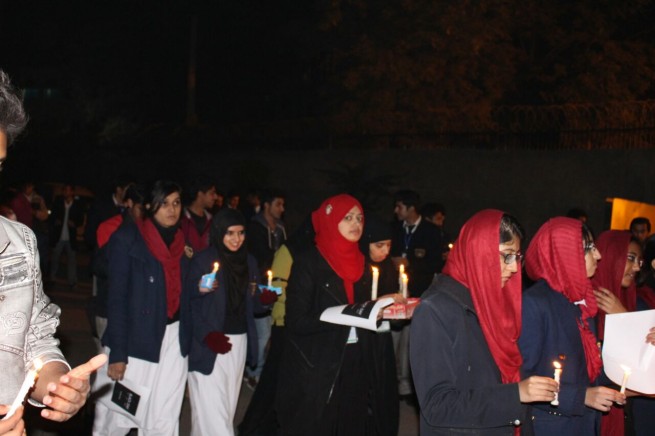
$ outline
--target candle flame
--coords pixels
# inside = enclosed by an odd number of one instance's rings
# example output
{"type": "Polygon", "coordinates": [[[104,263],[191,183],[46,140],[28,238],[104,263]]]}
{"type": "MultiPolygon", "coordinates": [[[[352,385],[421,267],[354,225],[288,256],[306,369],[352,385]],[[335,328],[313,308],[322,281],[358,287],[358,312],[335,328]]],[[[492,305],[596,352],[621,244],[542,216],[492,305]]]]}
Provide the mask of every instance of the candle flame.
{"type": "Polygon", "coordinates": [[[34,367],[37,373],[41,370],[43,366],[43,362],[38,358],[36,358],[33,363],[34,363],[34,367]]]}
{"type": "Polygon", "coordinates": [[[620,366],[623,370],[625,374],[631,374],[631,368],[625,365],[621,364],[620,366]]]}
{"type": "Polygon", "coordinates": [[[214,273],[216,273],[219,269],[219,262],[214,262],[213,274],[214,273]]]}
{"type": "Polygon", "coordinates": [[[404,274],[405,269],[404,264],[401,264],[399,267],[399,272],[402,274],[404,274]]]}
{"type": "Polygon", "coordinates": [[[405,275],[403,272],[402,277],[403,282],[407,282],[408,281],[408,277],[406,273],[405,275]]]}
{"type": "Polygon", "coordinates": [[[449,249],[452,249],[454,245],[451,243],[449,243],[448,246],[449,249]]]}
{"type": "Polygon", "coordinates": [[[554,361],[553,364],[553,366],[557,369],[561,369],[562,367],[562,366],[558,361],[554,361]]]}
{"type": "Polygon", "coordinates": [[[271,270],[268,270],[267,273],[268,278],[272,278],[273,273],[272,272],[271,270]]]}
{"type": "Polygon", "coordinates": [[[378,268],[374,266],[372,266],[372,270],[373,274],[379,273],[378,272],[378,268]]]}

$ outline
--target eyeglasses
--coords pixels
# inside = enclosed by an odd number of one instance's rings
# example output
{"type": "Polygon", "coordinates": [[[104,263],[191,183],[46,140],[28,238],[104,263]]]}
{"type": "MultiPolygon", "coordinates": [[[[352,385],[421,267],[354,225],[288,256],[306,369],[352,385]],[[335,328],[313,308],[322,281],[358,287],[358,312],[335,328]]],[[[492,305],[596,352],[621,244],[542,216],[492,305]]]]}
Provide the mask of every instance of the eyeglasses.
{"type": "Polygon", "coordinates": [[[522,262],[524,255],[520,253],[506,253],[500,252],[500,256],[502,257],[505,264],[511,264],[515,262],[522,262]]]}
{"type": "Polygon", "coordinates": [[[627,257],[629,263],[636,264],[641,268],[643,265],[643,259],[642,259],[637,256],[633,254],[628,254],[627,257]]]}
{"type": "Polygon", "coordinates": [[[592,242],[588,244],[583,245],[584,249],[585,254],[586,254],[595,250],[597,250],[597,249],[596,245],[592,242]]]}

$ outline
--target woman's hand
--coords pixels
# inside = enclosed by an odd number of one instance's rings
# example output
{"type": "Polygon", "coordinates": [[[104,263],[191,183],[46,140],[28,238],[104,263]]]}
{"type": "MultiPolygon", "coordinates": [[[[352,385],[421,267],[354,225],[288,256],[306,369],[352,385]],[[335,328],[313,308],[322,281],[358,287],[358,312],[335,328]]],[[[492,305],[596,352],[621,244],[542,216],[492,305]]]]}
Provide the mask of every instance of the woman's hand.
{"type": "Polygon", "coordinates": [[[518,383],[520,400],[522,403],[541,402],[549,402],[555,399],[555,393],[559,391],[559,384],[554,379],[541,376],[531,376],[518,383]]]}
{"type": "Polygon", "coordinates": [[[109,378],[115,381],[121,381],[124,377],[126,369],[126,362],[117,362],[115,363],[109,364],[107,373],[108,373],[109,378]]]}
{"type": "Polygon", "coordinates": [[[626,396],[618,391],[606,387],[600,386],[598,387],[593,387],[587,388],[585,398],[585,405],[591,408],[604,412],[608,412],[613,404],[614,403],[621,404],[625,403],[626,396]]]}
{"type": "Polygon", "coordinates": [[[201,279],[198,284],[200,293],[204,294],[215,291],[218,289],[218,281],[215,279],[213,280],[211,288],[202,287],[201,285],[202,283],[202,279],[201,279]]]}
{"type": "Polygon", "coordinates": [[[615,296],[612,292],[605,288],[599,287],[599,289],[593,291],[598,303],[598,307],[604,311],[608,314],[624,313],[628,311],[623,305],[616,295],[615,296]]]}
{"type": "MultiPolygon", "coordinates": [[[[12,416],[6,420],[0,420],[0,436],[20,436],[25,434],[25,428],[23,419],[22,419],[24,408],[23,406],[20,406],[12,416]]],[[[7,405],[0,405],[0,415],[4,415],[8,412],[10,407],[7,405]]]]}
{"type": "Polygon", "coordinates": [[[388,294],[378,297],[378,300],[384,298],[393,298],[394,302],[394,304],[406,304],[407,300],[405,299],[401,293],[391,293],[393,294],[388,294]]]}
{"type": "Polygon", "coordinates": [[[652,327],[649,331],[649,332],[646,338],[646,342],[651,344],[655,346],[655,327],[652,327]]]}

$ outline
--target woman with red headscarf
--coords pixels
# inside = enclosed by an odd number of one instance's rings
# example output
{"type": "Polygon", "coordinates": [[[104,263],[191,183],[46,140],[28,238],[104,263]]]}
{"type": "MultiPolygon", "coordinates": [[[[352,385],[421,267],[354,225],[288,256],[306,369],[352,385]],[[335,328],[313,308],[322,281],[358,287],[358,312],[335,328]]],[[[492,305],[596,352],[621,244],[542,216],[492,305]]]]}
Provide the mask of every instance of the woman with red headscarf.
{"type": "Polygon", "coordinates": [[[423,295],[421,303],[414,314],[410,336],[410,361],[421,413],[421,435],[445,435],[464,433],[468,435],[517,435],[527,421],[529,409],[523,403],[552,400],[559,386],[552,378],[534,376],[520,382],[521,357],[517,343],[521,327],[521,298],[520,245],[525,233],[516,219],[498,210],[482,210],[466,222],[449,256],[445,268],[423,295]]]}
{"type": "Polygon", "coordinates": [[[594,275],[601,257],[588,227],[580,221],[572,218],[558,217],[549,220],[541,227],[531,242],[526,255],[526,272],[536,283],[525,291],[523,298],[523,324],[519,344],[523,358],[522,374],[527,375],[553,375],[555,363],[559,363],[562,367],[558,397],[559,405],[553,406],[546,402],[533,405],[533,422],[535,435],[594,435],[600,432],[600,412],[608,412],[614,403],[624,404],[625,396],[615,390],[598,385],[598,378],[602,370],[600,351],[593,329],[593,319],[598,309],[590,278],[594,275]]]}
{"type": "Polygon", "coordinates": [[[364,222],[362,205],[354,198],[344,193],[327,199],[312,214],[316,245],[295,256],[287,287],[286,318],[287,339],[281,361],[276,402],[279,423],[283,435],[396,435],[398,430],[398,399],[395,387],[395,365],[391,356],[377,355],[377,341],[390,341],[389,335],[378,335],[374,332],[320,321],[320,315],[327,307],[370,301],[371,273],[358,246],[364,222]]]}

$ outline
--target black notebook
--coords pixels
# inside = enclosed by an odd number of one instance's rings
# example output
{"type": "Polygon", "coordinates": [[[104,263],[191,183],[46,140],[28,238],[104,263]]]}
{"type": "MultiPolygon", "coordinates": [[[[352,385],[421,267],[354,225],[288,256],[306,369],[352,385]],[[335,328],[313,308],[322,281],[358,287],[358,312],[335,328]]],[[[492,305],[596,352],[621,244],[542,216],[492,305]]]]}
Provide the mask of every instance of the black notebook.
{"type": "Polygon", "coordinates": [[[134,416],[135,416],[140,398],[140,395],[131,390],[124,385],[116,381],[113,391],[112,396],[112,402],[116,404],[134,416]]]}

